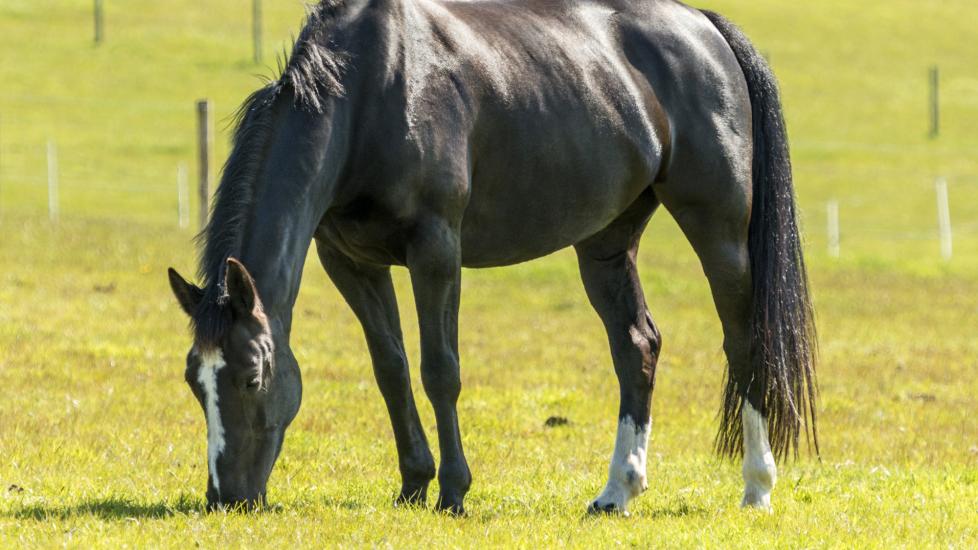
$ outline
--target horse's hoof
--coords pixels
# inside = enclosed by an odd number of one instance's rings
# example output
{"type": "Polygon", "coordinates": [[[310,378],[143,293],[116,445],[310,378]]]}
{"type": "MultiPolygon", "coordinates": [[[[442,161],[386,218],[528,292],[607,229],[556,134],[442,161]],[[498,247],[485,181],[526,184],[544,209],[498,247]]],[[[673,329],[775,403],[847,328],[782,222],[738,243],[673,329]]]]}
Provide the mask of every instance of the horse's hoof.
{"type": "Polygon", "coordinates": [[[624,517],[628,517],[629,513],[613,502],[602,503],[596,500],[588,506],[587,513],[590,515],[607,515],[624,517]]]}
{"type": "Polygon", "coordinates": [[[461,499],[453,499],[444,497],[440,497],[436,505],[436,510],[450,516],[457,517],[464,517],[466,513],[461,499]]]}
{"type": "Polygon", "coordinates": [[[422,507],[426,504],[427,498],[427,492],[426,488],[421,488],[419,489],[402,489],[400,493],[396,498],[394,502],[394,507],[422,507]]]}
{"type": "Polygon", "coordinates": [[[756,510],[767,513],[773,513],[773,508],[770,499],[770,494],[763,495],[749,494],[746,493],[741,503],[741,508],[745,509],[756,510]]]}
{"type": "Polygon", "coordinates": [[[423,508],[426,504],[426,500],[424,499],[410,497],[406,497],[403,495],[399,495],[394,499],[393,504],[394,508],[423,508]]]}

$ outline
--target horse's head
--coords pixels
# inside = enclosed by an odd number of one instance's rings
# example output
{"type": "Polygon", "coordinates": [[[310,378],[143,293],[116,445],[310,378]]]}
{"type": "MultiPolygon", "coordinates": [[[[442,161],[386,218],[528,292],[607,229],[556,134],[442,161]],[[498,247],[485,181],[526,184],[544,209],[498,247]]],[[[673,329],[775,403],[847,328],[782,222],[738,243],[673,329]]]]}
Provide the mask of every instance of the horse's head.
{"type": "Polygon", "coordinates": [[[187,357],[185,378],[204,412],[207,426],[208,465],[209,475],[207,498],[209,507],[238,506],[249,508],[264,505],[267,480],[281,448],[285,430],[298,411],[301,394],[298,366],[286,342],[278,348],[252,277],[241,263],[232,258],[227,261],[223,284],[224,291],[218,303],[202,308],[207,292],[186,281],[173,269],[169,269],[169,280],[177,300],[199,330],[202,322],[215,325],[213,317],[218,315],[220,331],[201,342],[200,330],[187,357]]]}

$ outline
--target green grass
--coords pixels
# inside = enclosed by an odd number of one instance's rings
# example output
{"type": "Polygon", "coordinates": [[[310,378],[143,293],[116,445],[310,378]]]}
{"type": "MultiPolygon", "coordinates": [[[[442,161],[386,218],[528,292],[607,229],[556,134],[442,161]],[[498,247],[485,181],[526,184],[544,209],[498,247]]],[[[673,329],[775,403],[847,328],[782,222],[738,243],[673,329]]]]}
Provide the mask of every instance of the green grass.
{"type": "MultiPolygon", "coordinates": [[[[306,380],[304,402],[269,485],[273,510],[259,515],[202,514],[206,468],[203,414],[182,381],[187,325],[166,284],[165,267],[193,272],[192,234],[176,228],[174,177],[177,162],[193,160],[194,99],[211,97],[222,121],[258,82],[252,75],[271,72],[251,65],[247,1],[107,3],[107,43],[91,46],[90,1],[6,0],[0,7],[0,440],[0,546],[152,546],[293,544],[307,546],[603,546],[973,547],[978,539],[978,221],[978,56],[977,5],[966,0],[792,3],[719,1],[707,3],[737,20],[770,58],[783,83],[822,342],[822,461],[805,458],[782,467],[773,516],[739,510],[739,468],[710,455],[723,371],[719,326],[698,263],[664,212],[652,222],[640,260],[646,292],[665,340],[655,396],[649,491],[634,503],[632,518],[584,518],[584,504],[603,487],[615,429],[617,390],[601,325],[585,300],[569,251],[518,267],[464,273],[461,335],[464,392],[459,406],[464,442],[475,479],[464,520],[389,505],[399,483],[389,423],[356,321],[317,265],[309,263],[297,309],[292,343],[306,380]],[[933,179],[942,174],[950,181],[956,257],[944,264],[936,240],[933,179]],[[47,222],[43,146],[55,138],[61,156],[62,220],[47,222]],[[926,70],[934,62],[943,68],[944,124],[939,140],[927,139],[926,70]],[[824,201],[835,197],[842,206],[843,256],[835,261],[824,253],[824,201]],[[568,427],[543,427],[552,414],[570,418],[568,427]]],[[[301,5],[266,2],[266,59],[298,27],[301,5]]],[[[408,353],[417,363],[417,327],[412,314],[404,314],[408,353]]],[[[407,276],[396,271],[403,312],[413,311],[407,276]]],[[[433,435],[434,421],[422,391],[416,392],[425,426],[433,435]]],[[[217,162],[226,155],[226,131],[218,141],[217,162]]]]}

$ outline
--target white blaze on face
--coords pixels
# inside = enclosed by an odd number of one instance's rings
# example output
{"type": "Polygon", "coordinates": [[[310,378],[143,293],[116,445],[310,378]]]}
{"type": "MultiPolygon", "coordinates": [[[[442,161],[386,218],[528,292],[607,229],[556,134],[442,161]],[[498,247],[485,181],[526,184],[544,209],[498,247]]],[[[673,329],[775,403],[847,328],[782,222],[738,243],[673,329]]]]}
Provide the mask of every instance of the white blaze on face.
{"type": "Polygon", "coordinates": [[[651,425],[650,421],[642,426],[637,426],[632,418],[627,415],[619,421],[615,448],[609,470],[609,480],[604,490],[593,502],[592,507],[599,511],[610,511],[625,512],[629,501],[647,489],[646,463],[647,459],[647,448],[651,425]]]}
{"type": "Polygon", "coordinates": [[[770,494],[776,482],[777,476],[776,464],[770,447],[766,419],[748,403],[744,402],[742,414],[744,449],[744,460],[742,472],[745,483],[745,489],[742,503],[742,507],[753,507],[770,510],[771,506],[770,494]]]}
{"type": "Polygon", "coordinates": [[[219,496],[220,492],[219,480],[217,473],[217,459],[223,451],[225,446],[224,430],[218,406],[217,377],[219,371],[226,366],[221,350],[215,350],[201,354],[201,364],[198,372],[197,379],[202,389],[207,428],[209,471],[213,485],[219,496]]]}

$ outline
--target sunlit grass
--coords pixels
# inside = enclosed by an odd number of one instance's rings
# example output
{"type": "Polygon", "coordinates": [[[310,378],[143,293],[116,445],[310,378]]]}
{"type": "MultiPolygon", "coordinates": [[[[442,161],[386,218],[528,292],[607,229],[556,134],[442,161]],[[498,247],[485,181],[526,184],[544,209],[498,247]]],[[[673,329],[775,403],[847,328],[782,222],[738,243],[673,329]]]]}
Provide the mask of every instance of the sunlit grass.
{"type": "MultiPolygon", "coordinates": [[[[459,405],[463,439],[475,479],[464,520],[390,505],[398,486],[397,463],[385,408],[374,383],[358,324],[317,264],[309,263],[296,312],[293,343],[305,380],[304,402],[269,485],[272,509],[257,515],[203,514],[206,463],[203,415],[183,382],[183,357],[189,343],[185,318],[168,292],[165,267],[194,272],[191,231],[176,229],[174,177],[177,162],[193,160],[193,100],[209,95],[224,119],[266,71],[250,64],[247,2],[109,3],[107,43],[97,49],[90,45],[89,1],[9,1],[0,5],[0,386],[0,546],[79,546],[296,545],[447,546],[838,547],[973,546],[978,538],[978,337],[978,163],[972,151],[978,146],[978,54],[972,22],[978,11],[972,2],[711,2],[739,22],[769,55],[784,85],[821,336],[822,459],[803,458],[782,467],[773,516],[741,511],[739,467],[713,459],[711,449],[723,373],[719,326],[698,263],[665,212],[649,228],[641,256],[642,280],[665,341],[655,396],[649,492],[635,502],[630,519],[584,517],[584,506],[603,486],[615,428],[618,392],[601,324],[588,306],[569,251],[515,268],[465,272],[460,332],[464,391],[459,405]],[[932,182],[938,174],[950,178],[956,255],[948,264],[939,259],[932,182]],[[939,62],[947,79],[944,135],[933,143],[926,138],[926,67],[939,62]],[[62,168],[62,221],[46,221],[44,145],[50,137],[59,143],[62,168]],[[843,256],[835,261],[824,254],[824,200],[840,199],[843,224],[843,256]],[[547,428],[544,421],[555,414],[570,419],[567,426],[547,428]]],[[[302,10],[298,3],[266,3],[268,53],[296,27],[302,10]]],[[[395,270],[409,356],[417,364],[417,329],[407,275],[395,270]]],[[[415,369],[415,387],[424,424],[433,440],[434,422],[415,369]]],[[[227,149],[218,138],[218,163],[227,149]]]]}

